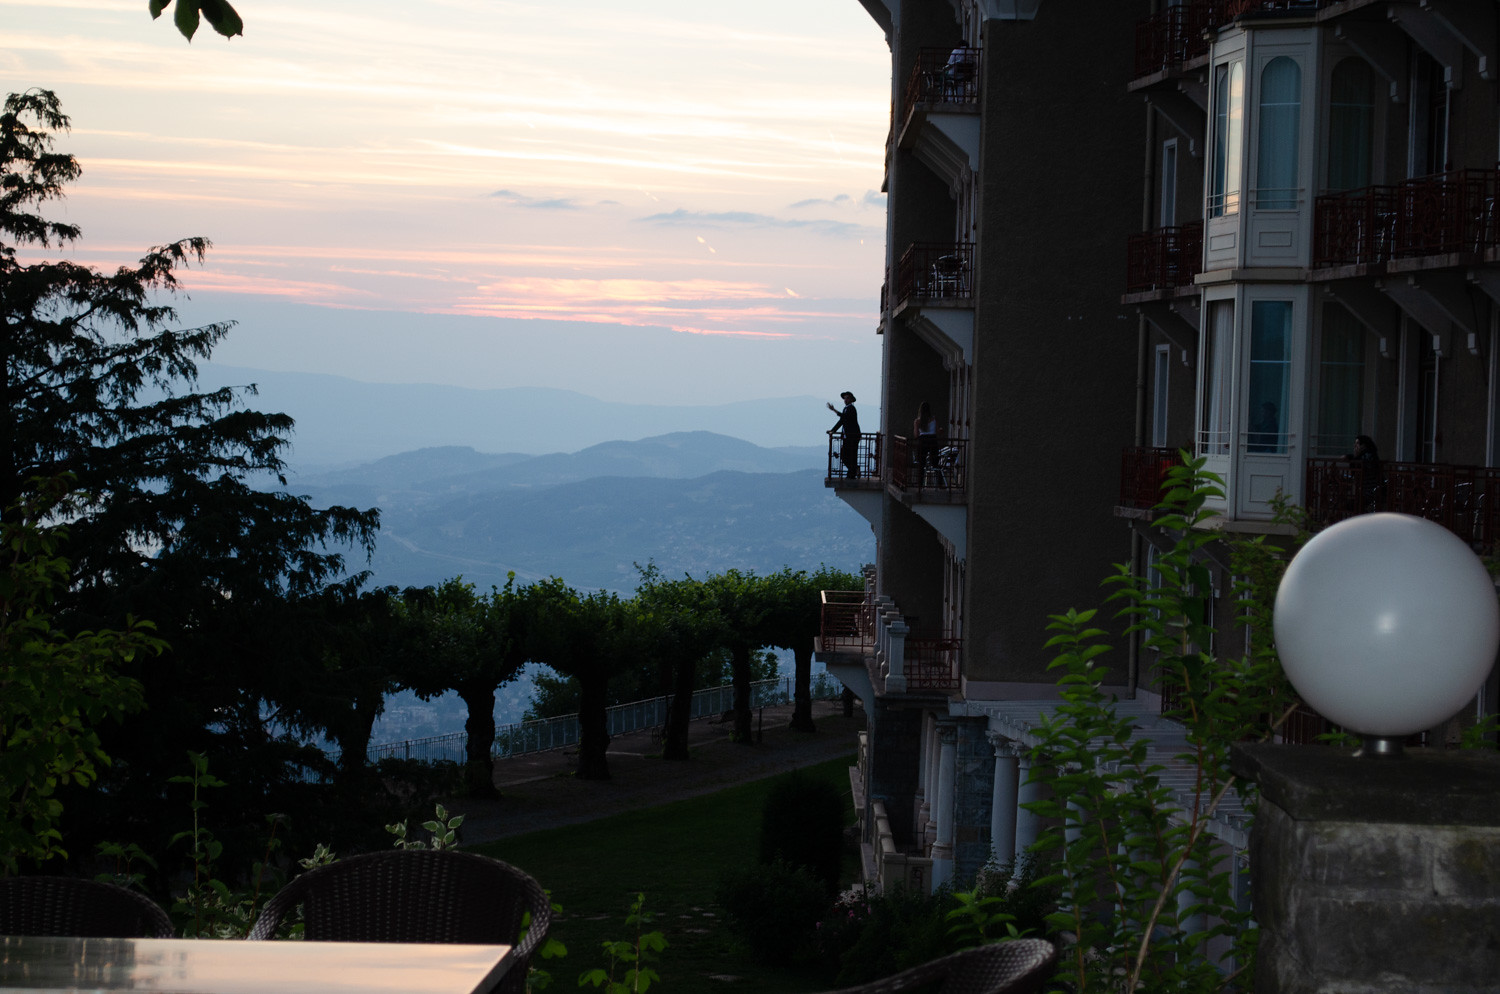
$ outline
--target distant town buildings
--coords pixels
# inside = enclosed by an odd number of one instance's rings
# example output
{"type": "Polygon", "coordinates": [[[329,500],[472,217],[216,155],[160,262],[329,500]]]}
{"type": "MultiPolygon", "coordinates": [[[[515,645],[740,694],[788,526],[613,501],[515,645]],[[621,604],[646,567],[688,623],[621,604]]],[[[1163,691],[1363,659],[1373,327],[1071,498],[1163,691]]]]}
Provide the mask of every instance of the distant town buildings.
{"type": "MultiPolygon", "coordinates": [[[[1500,340],[1500,114],[1497,110],[1497,5],[1489,0],[1190,0],[1079,5],[1050,0],[860,0],[886,33],[892,56],[892,112],[886,159],[888,266],[878,329],[884,360],[880,425],[861,440],[860,476],[846,477],[832,441],[827,484],[868,519],[879,541],[865,591],[828,592],[819,658],[863,697],[870,716],[858,783],[868,854],[883,883],[967,883],[994,852],[1002,861],[1036,838],[1024,803],[1026,729],[1052,698],[1046,616],[1102,602],[1099,582],[1118,561],[1146,571],[1161,537],[1150,524],[1163,469],[1187,449],[1226,481],[1214,525],[1226,532],[1285,534],[1271,519],[1277,493],[1306,508],[1316,526],[1379,507],[1432,517],[1484,552],[1500,541],[1500,471],[1496,467],[1500,340]],[[935,417],[935,436],[917,415],[925,401],[935,417]]],[[[1115,659],[1121,696],[1145,715],[1160,711],[1149,655],[1123,641],[1115,659]]],[[[1210,561],[1217,610],[1233,617],[1228,563],[1210,561]]],[[[1214,830],[1227,846],[1243,849],[1243,818],[1226,810],[1214,830]]],[[[1494,709],[1494,680],[1478,705],[1494,709]]]]}

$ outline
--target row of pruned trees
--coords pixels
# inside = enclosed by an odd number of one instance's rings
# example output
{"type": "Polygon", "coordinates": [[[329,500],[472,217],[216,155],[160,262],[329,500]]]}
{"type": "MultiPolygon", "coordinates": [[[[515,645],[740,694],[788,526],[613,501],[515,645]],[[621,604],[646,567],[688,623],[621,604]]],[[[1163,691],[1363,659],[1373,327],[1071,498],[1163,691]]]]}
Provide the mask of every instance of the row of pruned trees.
{"type": "Polygon", "coordinates": [[[757,651],[770,646],[792,647],[796,662],[794,728],[814,732],[809,695],[812,643],[819,626],[820,591],[857,582],[849,574],[825,567],[813,572],[787,568],[766,577],[734,569],[702,579],[664,577],[654,565],[647,565],[633,598],[605,591],[578,591],[557,578],[526,585],[508,584],[482,593],[458,577],[424,589],[329,590],[321,599],[330,638],[316,653],[321,665],[298,686],[276,696],[278,718],[305,733],[323,733],[340,747],[340,770],[346,778],[362,775],[373,723],[387,694],[408,689],[427,700],[451,689],[467,706],[465,779],[471,793],[493,792],[490,757],[496,733],[493,715],[497,689],[517,678],[528,662],[546,665],[567,680],[575,692],[581,729],[578,775],[586,779],[608,778],[606,708],[625,699],[662,695],[673,699],[664,735],[664,759],[687,760],[687,725],[692,692],[720,675],[725,658],[735,686],[734,737],[743,743],[751,740],[750,688],[757,651]]]}

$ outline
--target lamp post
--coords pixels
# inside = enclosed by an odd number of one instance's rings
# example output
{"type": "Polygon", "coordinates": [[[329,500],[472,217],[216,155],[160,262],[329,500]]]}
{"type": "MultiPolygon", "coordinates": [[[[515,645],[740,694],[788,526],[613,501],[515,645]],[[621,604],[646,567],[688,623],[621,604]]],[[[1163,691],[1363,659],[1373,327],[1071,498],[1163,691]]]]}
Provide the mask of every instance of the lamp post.
{"type": "Polygon", "coordinates": [[[1324,717],[1364,739],[1358,756],[1386,758],[1402,756],[1402,739],[1452,717],[1474,696],[1492,668],[1500,635],[1500,607],[1493,580],[1467,545],[1447,529],[1424,519],[1391,513],[1361,515],[1333,525],[1310,540],[1289,565],[1276,596],[1274,622],[1277,647],[1286,676],[1304,700],[1324,717]]]}

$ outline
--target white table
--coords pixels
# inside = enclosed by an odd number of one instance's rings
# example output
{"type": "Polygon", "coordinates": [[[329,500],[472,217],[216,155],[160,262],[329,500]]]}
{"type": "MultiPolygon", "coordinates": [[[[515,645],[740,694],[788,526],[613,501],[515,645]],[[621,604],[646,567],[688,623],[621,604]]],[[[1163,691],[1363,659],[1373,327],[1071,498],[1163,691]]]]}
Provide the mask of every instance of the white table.
{"type": "Polygon", "coordinates": [[[491,990],[511,965],[511,946],[501,945],[156,939],[53,938],[0,936],[0,991],[126,991],[183,994],[341,994],[357,992],[404,994],[480,994],[491,990]]]}

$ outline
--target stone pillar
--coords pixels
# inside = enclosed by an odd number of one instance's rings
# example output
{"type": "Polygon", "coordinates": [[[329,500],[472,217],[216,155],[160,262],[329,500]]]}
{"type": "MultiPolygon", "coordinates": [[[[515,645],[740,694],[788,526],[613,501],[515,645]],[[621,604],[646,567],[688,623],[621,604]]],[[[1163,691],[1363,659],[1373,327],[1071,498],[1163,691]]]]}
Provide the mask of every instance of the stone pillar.
{"type": "Polygon", "coordinates": [[[1034,813],[1024,808],[1027,803],[1041,800],[1042,783],[1032,781],[1033,764],[1028,754],[1023,749],[1018,756],[1018,804],[1016,814],[1015,845],[1014,855],[1018,865],[1022,861],[1027,849],[1035,843],[1040,835],[1040,818],[1034,813]]]}
{"type": "Polygon", "coordinates": [[[938,784],[936,822],[936,839],[931,852],[933,866],[932,881],[933,890],[952,881],[954,868],[954,786],[957,758],[957,729],[950,721],[940,720],[938,724],[938,735],[941,745],[938,784]]]}
{"type": "Polygon", "coordinates": [[[1404,759],[1355,759],[1348,750],[1307,746],[1252,745],[1234,748],[1234,770],[1260,785],[1260,801],[1251,834],[1251,868],[1254,903],[1261,933],[1256,962],[1256,994],[1302,994],[1326,991],[1399,991],[1403,994],[1477,994],[1495,991],[1500,980],[1500,753],[1410,750],[1404,759]]]}
{"type": "Polygon", "coordinates": [[[904,671],[904,641],[910,630],[904,621],[899,619],[891,622],[887,629],[887,650],[885,688],[888,693],[895,694],[906,693],[907,683],[904,671]]]}
{"type": "MultiPolygon", "coordinates": [[[[1189,888],[1183,887],[1178,893],[1176,902],[1179,930],[1189,935],[1203,932],[1207,927],[1207,918],[1202,909],[1202,898],[1192,892],[1189,888]]],[[[1190,860],[1185,862],[1178,881],[1180,886],[1182,879],[1196,875],[1199,867],[1196,861],[1190,860]]],[[[1230,859],[1235,859],[1231,854],[1230,859]]]]}
{"type": "Polygon", "coordinates": [[[995,769],[993,781],[991,816],[991,846],[993,859],[1001,864],[1011,861],[1016,851],[1017,805],[1018,797],[1018,771],[1016,759],[1019,750],[1015,742],[995,733],[988,733],[995,752],[995,769]]]}
{"type": "Polygon", "coordinates": [[[929,712],[925,716],[924,732],[925,736],[927,781],[930,785],[929,798],[925,814],[925,821],[921,826],[924,848],[924,852],[930,855],[931,846],[937,841],[937,817],[941,759],[941,746],[937,723],[938,719],[937,715],[929,712]]]}

